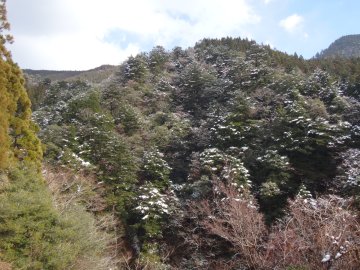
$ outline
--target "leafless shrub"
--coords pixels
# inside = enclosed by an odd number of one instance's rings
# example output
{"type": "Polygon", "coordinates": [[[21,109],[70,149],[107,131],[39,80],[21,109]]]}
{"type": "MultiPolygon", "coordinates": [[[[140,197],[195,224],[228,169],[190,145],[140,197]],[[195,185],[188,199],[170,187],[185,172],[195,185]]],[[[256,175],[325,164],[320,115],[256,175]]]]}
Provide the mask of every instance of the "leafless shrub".
{"type": "Polygon", "coordinates": [[[103,187],[101,183],[97,183],[95,175],[87,174],[83,172],[75,172],[66,168],[57,168],[44,164],[43,167],[43,175],[51,192],[56,207],[61,211],[65,210],[70,205],[79,200],[90,212],[98,212],[104,210],[106,206],[106,202],[101,195],[104,193],[103,187]]]}
{"type": "Polygon", "coordinates": [[[82,239],[82,243],[88,250],[78,257],[74,263],[73,268],[81,270],[102,269],[118,269],[118,266],[121,262],[120,253],[127,249],[124,243],[118,241],[124,233],[122,230],[123,227],[113,212],[103,212],[106,203],[105,199],[101,196],[103,187],[97,183],[95,176],[81,172],[75,172],[69,169],[59,167],[55,168],[49,165],[44,164],[43,169],[43,176],[52,194],[53,201],[54,205],[64,217],[68,219],[72,222],[77,222],[78,226],[84,231],[78,232],[86,235],[86,239],[82,239]]]}
{"type": "MultiPolygon", "coordinates": [[[[299,197],[293,201],[289,202],[289,215],[269,229],[265,225],[263,217],[250,195],[240,194],[235,187],[225,185],[221,183],[214,183],[214,200],[203,200],[191,206],[192,213],[198,217],[200,226],[209,234],[217,236],[228,242],[234,254],[232,261],[247,269],[290,269],[360,269],[360,226],[358,218],[349,208],[351,201],[335,196],[329,196],[317,199],[306,199],[299,197]]],[[[227,264],[221,263],[216,269],[239,269],[227,264]]]]}
{"type": "Polygon", "coordinates": [[[250,268],[254,268],[259,269],[263,268],[266,263],[262,254],[264,239],[267,234],[267,229],[263,219],[263,215],[258,212],[256,204],[249,194],[240,194],[235,186],[227,186],[224,184],[214,182],[214,200],[211,201],[205,200],[192,205],[192,211],[201,215],[200,225],[211,234],[221,237],[231,244],[233,249],[236,253],[240,254],[239,258],[243,264],[250,268]]]}
{"type": "Polygon", "coordinates": [[[272,263],[272,269],[283,269],[289,266],[301,266],[307,269],[359,269],[360,265],[360,225],[356,216],[348,209],[349,205],[349,201],[336,196],[329,196],[317,199],[318,200],[298,198],[290,203],[289,212],[289,216],[274,226],[270,235],[269,240],[266,244],[266,256],[272,263]]]}

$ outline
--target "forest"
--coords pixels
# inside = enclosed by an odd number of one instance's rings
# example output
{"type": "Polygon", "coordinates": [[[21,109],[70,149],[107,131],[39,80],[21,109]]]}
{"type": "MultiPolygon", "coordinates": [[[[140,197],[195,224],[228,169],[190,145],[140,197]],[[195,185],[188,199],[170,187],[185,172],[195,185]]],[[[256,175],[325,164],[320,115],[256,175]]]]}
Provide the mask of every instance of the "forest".
{"type": "Polygon", "coordinates": [[[119,66],[106,66],[86,72],[52,72],[22,71],[13,61],[6,45],[12,38],[5,35],[8,26],[5,6],[1,4],[0,86],[0,269],[293,269],[360,269],[360,62],[358,58],[317,58],[306,60],[301,56],[287,54],[247,39],[238,38],[204,39],[187,49],[176,47],[169,52],[159,45],[150,51],[130,57],[119,66]]]}

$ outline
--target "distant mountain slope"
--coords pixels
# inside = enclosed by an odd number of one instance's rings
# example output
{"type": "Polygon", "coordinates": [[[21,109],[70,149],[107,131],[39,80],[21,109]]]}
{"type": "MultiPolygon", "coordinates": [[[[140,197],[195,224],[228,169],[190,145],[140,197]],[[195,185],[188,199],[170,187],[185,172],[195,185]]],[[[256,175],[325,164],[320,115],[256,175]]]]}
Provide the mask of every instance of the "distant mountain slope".
{"type": "Polygon", "coordinates": [[[331,44],[328,48],[324,50],[319,54],[317,54],[316,58],[333,58],[338,57],[351,58],[355,58],[360,57],[360,36],[359,34],[357,35],[350,35],[344,36],[338,39],[331,44]]]}
{"type": "Polygon", "coordinates": [[[43,70],[39,70],[25,69],[23,70],[25,74],[35,79],[43,80],[47,78],[53,81],[68,81],[83,80],[96,83],[106,79],[109,75],[113,73],[117,66],[107,65],[103,65],[96,68],[84,71],[63,71],[43,70]]]}

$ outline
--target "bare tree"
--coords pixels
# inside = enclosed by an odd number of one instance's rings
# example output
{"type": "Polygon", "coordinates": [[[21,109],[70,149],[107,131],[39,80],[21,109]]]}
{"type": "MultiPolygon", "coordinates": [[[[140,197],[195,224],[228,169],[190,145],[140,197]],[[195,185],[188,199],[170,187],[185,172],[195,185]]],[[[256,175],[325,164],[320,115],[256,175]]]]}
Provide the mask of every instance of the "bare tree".
{"type": "Polygon", "coordinates": [[[219,237],[225,240],[235,255],[229,263],[221,263],[220,269],[235,269],[234,264],[248,269],[286,269],[293,267],[297,269],[360,269],[360,226],[358,217],[350,209],[351,201],[335,196],[329,196],[317,199],[303,198],[299,197],[289,203],[288,215],[269,229],[265,225],[263,215],[259,213],[258,208],[250,194],[239,193],[236,187],[214,181],[214,198],[210,200],[204,200],[192,205],[191,210],[198,217],[200,226],[205,230],[207,234],[219,237]]]}
{"type": "Polygon", "coordinates": [[[317,199],[318,200],[298,198],[290,203],[289,211],[290,215],[273,227],[272,232],[266,245],[267,252],[266,256],[273,262],[272,269],[283,269],[289,266],[301,266],[307,269],[359,269],[360,265],[360,224],[357,216],[349,210],[350,201],[341,198],[336,196],[329,196],[317,199]]]}
{"type": "Polygon", "coordinates": [[[214,191],[213,201],[206,200],[193,204],[192,209],[193,212],[199,214],[201,219],[200,224],[209,234],[215,235],[220,237],[228,242],[242,264],[250,268],[262,269],[267,264],[263,255],[263,248],[264,240],[268,234],[264,219],[262,214],[258,212],[258,208],[251,195],[239,192],[235,186],[225,184],[220,182],[214,181],[213,185],[214,191]]]}

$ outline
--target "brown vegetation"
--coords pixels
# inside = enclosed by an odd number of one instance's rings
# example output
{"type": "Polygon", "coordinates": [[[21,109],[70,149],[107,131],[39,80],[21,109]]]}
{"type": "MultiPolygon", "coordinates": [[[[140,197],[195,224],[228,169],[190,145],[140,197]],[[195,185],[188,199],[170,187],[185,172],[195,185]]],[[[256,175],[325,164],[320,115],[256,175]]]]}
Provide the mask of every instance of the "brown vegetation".
{"type": "Polygon", "coordinates": [[[249,269],[304,269],[360,269],[360,228],[359,219],[351,210],[351,200],[346,200],[336,196],[329,196],[317,199],[303,198],[299,197],[289,202],[288,215],[269,229],[265,225],[263,215],[258,212],[257,206],[252,203],[252,198],[247,195],[240,195],[235,188],[226,186],[222,184],[215,184],[216,195],[213,201],[204,200],[192,206],[192,211],[200,220],[199,224],[210,235],[219,237],[228,243],[234,256],[226,264],[217,262],[218,266],[213,269],[235,269],[240,266],[249,269]]]}
{"type": "Polygon", "coordinates": [[[119,250],[122,246],[114,235],[122,234],[118,232],[118,223],[113,214],[104,212],[106,205],[104,198],[100,195],[104,193],[101,183],[97,183],[94,175],[86,172],[75,172],[69,169],[44,164],[43,169],[43,175],[52,194],[53,202],[56,208],[62,215],[74,220],[79,219],[90,219],[89,224],[82,229],[87,230],[87,242],[98,250],[94,253],[89,252],[77,258],[74,265],[74,269],[116,269],[116,266],[119,262],[118,254],[119,250]]]}

